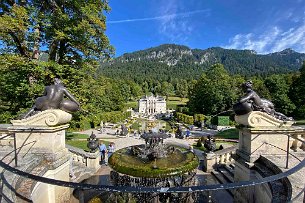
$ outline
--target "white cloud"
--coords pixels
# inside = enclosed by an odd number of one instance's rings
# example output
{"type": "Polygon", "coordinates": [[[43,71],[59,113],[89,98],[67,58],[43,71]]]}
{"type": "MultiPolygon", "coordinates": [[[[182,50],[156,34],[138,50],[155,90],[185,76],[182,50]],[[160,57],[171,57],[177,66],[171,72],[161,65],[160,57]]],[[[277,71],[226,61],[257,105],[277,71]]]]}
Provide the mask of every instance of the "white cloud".
{"type": "Polygon", "coordinates": [[[133,22],[144,21],[161,20],[166,20],[175,18],[179,18],[189,16],[198,13],[203,13],[208,11],[206,10],[195,10],[193,11],[178,13],[169,14],[158,16],[153,17],[139,18],[128,19],[118,20],[107,21],[107,24],[111,24],[126,23],[133,22]]]}
{"type": "Polygon", "coordinates": [[[252,33],[242,34],[238,34],[231,38],[228,45],[224,46],[225,48],[240,49],[248,49],[257,51],[259,53],[267,53],[280,51],[287,48],[291,48],[297,51],[305,53],[305,22],[297,27],[294,27],[284,30],[276,26],[271,27],[267,29],[264,33],[260,34],[252,33]]]}

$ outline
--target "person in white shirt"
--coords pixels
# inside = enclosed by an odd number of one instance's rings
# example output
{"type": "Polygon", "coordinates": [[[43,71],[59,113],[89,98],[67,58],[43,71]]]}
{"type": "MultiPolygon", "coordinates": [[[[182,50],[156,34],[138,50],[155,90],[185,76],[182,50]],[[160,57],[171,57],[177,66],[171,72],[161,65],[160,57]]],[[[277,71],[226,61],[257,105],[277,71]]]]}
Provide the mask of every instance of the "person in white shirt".
{"type": "Polygon", "coordinates": [[[112,154],[113,153],[115,152],[115,148],[114,143],[110,143],[108,147],[108,156],[109,158],[112,154]]]}

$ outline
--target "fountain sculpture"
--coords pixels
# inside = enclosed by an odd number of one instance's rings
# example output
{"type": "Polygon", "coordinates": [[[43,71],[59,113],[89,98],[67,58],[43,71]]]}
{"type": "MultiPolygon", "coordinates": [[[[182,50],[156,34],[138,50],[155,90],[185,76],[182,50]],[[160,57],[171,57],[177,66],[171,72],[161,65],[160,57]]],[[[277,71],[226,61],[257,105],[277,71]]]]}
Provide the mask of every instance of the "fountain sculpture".
{"type": "MultiPolygon", "coordinates": [[[[124,148],[115,152],[109,159],[109,164],[113,170],[110,174],[112,183],[117,186],[135,186],[158,187],[169,187],[188,186],[196,184],[196,169],[199,163],[197,158],[194,153],[188,150],[170,145],[165,145],[164,140],[169,136],[164,133],[149,132],[142,135],[141,137],[145,139],[145,144],[124,148]]],[[[196,198],[195,194],[191,193],[177,194],[157,193],[159,194],[125,194],[130,198],[137,202],[193,202],[196,198]]]]}

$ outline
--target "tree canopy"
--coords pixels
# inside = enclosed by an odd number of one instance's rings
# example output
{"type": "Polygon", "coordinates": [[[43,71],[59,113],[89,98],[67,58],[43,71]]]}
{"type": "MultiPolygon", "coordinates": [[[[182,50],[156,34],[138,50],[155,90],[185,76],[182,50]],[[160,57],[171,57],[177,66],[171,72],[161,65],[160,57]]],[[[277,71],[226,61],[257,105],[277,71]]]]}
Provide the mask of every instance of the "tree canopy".
{"type": "Polygon", "coordinates": [[[110,57],[113,53],[114,48],[109,44],[109,40],[105,34],[106,26],[105,22],[106,18],[104,14],[110,10],[107,1],[99,0],[76,0],[62,1],[50,0],[46,1],[32,0],[15,1],[13,0],[8,0],[0,2],[0,39],[4,47],[4,52],[18,53],[22,56],[28,58],[37,58],[40,51],[43,50],[49,54],[49,60],[56,61],[60,64],[75,63],[85,59],[97,59],[101,60],[110,57]]]}
{"type": "Polygon", "coordinates": [[[225,70],[223,65],[219,64],[215,64],[206,70],[202,75],[193,88],[190,93],[189,100],[189,107],[191,112],[198,113],[202,113],[206,115],[211,115],[216,114],[225,110],[229,110],[235,101],[237,96],[235,90],[234,84],[235,84],[231,78],[226,70],[225,70]]]}

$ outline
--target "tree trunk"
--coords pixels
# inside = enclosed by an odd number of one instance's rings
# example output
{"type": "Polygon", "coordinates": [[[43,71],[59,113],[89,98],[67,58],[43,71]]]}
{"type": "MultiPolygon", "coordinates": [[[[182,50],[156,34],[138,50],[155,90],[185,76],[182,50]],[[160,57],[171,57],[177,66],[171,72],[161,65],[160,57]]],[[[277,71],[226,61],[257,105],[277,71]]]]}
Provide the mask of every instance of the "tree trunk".
{"type": "Polygon", "coordinates": [[[49,54],[49,61],[55,61],[56,59],[57,51],[58,41],[53,41],[51,45],[49,51],[50,49],[49,54]]]}
{"type": "Polygon", "coordinates": [[[20,54],[25,57],[28,57],[28,54],[27,49],[22,43],[18,37],[12,32],[9,32],[10,35],[13,39],[17,46],[17,48],[20,54]]]}
{"type": "Polygon", "coordinates": [[[58,63],[61,64],[63,63],[64,58],[66,50],[66,45],[65,40],[61,40],[60,42],[59,51],[59,55],[58,53],[59,57],[58,63]]]}
{"type": "Polygon", "coordinates": [[[35,60],[39,59],[39,49],[40,35],[40,31],[38,27],[34,29],[36,30],[34,31],[36,39],[35,40],[33,50],[32,59],[37,59],[35,60]]]}

